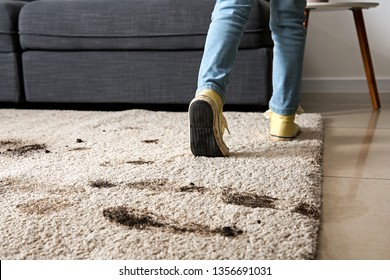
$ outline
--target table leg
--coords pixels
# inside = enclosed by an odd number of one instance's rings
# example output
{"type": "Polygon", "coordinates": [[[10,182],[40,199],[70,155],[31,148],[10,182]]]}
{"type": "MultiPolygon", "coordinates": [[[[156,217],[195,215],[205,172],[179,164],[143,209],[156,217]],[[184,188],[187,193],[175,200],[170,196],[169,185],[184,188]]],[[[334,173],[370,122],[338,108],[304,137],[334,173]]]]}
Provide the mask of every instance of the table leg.
{"type": "Polygon", "coordinates": [[[372,103],[373,110],[377,110],[381,107],[375,76],[369,46],[364,21],[362,10],[360,7],[356,9],[352,9],[353,14],[356,28],[360,47],[368,85],[372,103]]]}
{"type": "Polygon", "coordinates": [[[310,13],[310,9],[305,9],[305,18],[304,25],[307,29],[308,27],[310,13]]]}

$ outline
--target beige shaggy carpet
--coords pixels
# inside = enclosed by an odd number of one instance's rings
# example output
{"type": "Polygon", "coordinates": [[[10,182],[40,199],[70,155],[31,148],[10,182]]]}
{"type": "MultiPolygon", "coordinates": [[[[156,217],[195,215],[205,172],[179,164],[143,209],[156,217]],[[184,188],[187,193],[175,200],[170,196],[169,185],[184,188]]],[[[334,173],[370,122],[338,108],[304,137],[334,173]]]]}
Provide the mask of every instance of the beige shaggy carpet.
{"type": "Polygon", "coordinates": [[[303,114],[296,119],[304,132],[293,142],[271,142],[267,136],[268,121],[259,113],[226,112],[231,134],[224,137],[231,150],[230,158],[215,158],[193,157],[189,150],[187,112],[155,112],[143,110],[132,110],[115,112],[3,109],[0,112],[0,259],[9,259],[310,259],[315,258],[319,226],[321,199],[323,126],[321,117],[317,114],[303,114]]]}

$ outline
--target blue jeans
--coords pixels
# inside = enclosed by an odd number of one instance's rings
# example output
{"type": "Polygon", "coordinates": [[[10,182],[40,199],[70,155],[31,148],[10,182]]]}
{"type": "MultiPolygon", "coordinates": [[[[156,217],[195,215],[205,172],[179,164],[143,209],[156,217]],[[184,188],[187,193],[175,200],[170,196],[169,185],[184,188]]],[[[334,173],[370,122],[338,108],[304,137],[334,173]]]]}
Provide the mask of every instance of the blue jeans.
{"type": "MultiPolygon", "coordinates": [[[[269,106],[272,111],[281,115],[290,115],[295,113],[299,105],[304,51],[306,36],[306,29],[303,25],[305,18],[304,12],[307,0],[270,0],[270,27],[274,44],[273,73],[273,92],[269,106]]],[[[205,48],[199,72],[197,93],[205,89],[211,89],[217,92],[225,103],[225,92],[229,77],[234,65],[239,45],[251,12],[254,0],[217,0],[212,16],[212,21],[210,25],[206,41],[205,48]]]]}

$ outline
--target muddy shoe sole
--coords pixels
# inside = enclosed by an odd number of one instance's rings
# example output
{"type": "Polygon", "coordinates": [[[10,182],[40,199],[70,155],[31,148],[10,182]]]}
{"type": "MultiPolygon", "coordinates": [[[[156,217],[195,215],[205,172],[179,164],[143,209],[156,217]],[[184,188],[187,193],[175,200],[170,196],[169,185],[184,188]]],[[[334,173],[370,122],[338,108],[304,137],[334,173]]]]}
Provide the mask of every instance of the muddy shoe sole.
{"type": "Polygon", "coordinates": [[[216,106],[213,106],[213,102],[206,97],[199,97],[192,101],[189,108],[190,136],[190,147],[192,152],[195,156],[218,157],[226,157],[228,154],[228,149],[223,142],[221,132],[218,126],[219,122],[217,110],[216,106]]]}

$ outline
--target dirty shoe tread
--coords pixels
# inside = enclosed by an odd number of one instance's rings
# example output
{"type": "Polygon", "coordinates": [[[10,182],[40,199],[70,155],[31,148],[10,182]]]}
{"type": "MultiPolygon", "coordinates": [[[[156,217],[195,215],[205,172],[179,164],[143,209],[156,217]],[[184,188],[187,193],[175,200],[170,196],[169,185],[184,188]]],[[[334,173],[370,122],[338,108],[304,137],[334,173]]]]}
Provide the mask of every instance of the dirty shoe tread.
{"type": "Polygon", "coordinates": [[[224,143],[222,137],[224,127],[220,127],[222,122],[221,118],[222,114],[219,115],[217,106],[209,96],[198,96],[191,102],[189,110],[190,134],[190,146],[192,153],[196,156],[219,157],[226,157],[228,153],[228,149],[224,143]]]}

